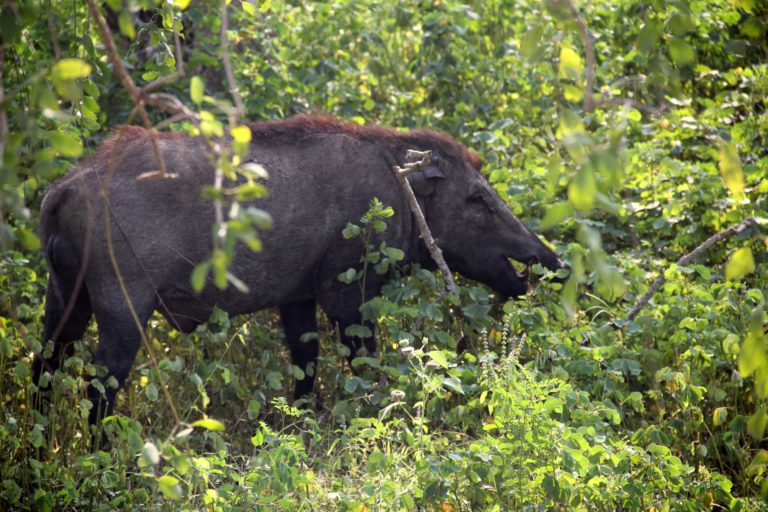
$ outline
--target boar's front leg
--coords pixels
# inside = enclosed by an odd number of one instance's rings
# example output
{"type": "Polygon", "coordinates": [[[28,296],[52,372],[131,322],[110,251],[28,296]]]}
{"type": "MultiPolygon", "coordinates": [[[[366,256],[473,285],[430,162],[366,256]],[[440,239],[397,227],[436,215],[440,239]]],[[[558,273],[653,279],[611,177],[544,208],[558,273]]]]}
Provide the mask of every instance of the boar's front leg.
{"type": "Polygon", "coordinates": [[[291,354],[292,363],[300,368],[304,373],[304,379],[295,381],[294,399],[299,399],[312,392],[315,378],[316,366],[319,350],[319,341],[317,337],[304,341],[300,340],[305,333],[317,332],[316,311],[316,303],[313,299],[281,305],[279,309],[287,344],[291,354]]]}

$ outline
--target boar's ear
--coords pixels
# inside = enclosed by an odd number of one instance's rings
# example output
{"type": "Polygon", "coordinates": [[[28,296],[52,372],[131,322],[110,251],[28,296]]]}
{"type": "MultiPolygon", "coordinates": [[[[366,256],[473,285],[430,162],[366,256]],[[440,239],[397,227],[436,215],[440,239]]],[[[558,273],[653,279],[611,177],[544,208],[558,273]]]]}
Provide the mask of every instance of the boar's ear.
{"type": "Polygon", "coordinates": [[[416,195],[424,197],[432,195],[435,191],[435,181],[438,179],[445,179],[446,177],[444,173],[439,169],[437,157],[433,157],[432,161],[424,171],[419,173],[415,173],[409,178],[409,182],[413,190],[416,195]]]}

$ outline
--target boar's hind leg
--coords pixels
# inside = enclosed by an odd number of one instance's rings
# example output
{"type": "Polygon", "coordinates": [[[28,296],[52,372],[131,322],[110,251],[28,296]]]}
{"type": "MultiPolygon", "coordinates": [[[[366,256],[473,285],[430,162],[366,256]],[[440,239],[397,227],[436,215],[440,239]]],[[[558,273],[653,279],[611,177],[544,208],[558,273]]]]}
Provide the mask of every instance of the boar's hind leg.
{"type": "MultiPolygon", "coordinates": [[[[128,290],[135,317],[124,296],[120,291],[120,286],[116,283],[112,286],[104,286],[98,295],[92,292],[92,301],[94,312],[98,326],[99,342],[94,358],[94,363],[107,367],[107,375],[101,382],[105,382],[111,376],[115,377],[119,388],[124,382],[131,368],[137,352],[141,344],[142,336],[149,318],[156,305],[156,295],[150,286],[140,288],[136,286],[128,290]]],[[[91,425],[96,424],[100,419],[113,413],[114,403],[117,388],[106,387],[105,397],[93,386],[89,386],[89,398],[93,404],[89,419],[91,425]]]]}
{"type": "Polygon", "coordinates": [[[316,313],[316,304],[314,299],[281,305],[280,313],[287,344],[291,353],[292,363],[300,368],[304,373],[304,379],[298,380],[295,385],[294,398],[299,399],[312,392],[315,378],[316,364],[319,351],[319,340],[315,337],[302,342],[301,338],[304,334],[317,332],[316,313]],[[311,363],[313,368],[308,368],[311,363]]]}

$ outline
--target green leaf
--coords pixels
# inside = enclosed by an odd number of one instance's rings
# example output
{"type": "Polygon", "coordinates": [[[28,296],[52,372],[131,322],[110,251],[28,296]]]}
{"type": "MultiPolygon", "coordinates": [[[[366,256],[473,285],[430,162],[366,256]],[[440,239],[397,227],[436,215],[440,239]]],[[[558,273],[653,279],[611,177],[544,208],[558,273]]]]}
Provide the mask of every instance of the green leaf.
{"type": "Polygon", "coordinates": [[[73,80],[86,77],[91,73],[91,66],[83,60],[75,58],[65,58],[56,63],[52,69],[51,76],[52,80],[63,80],[61,81],[73,80]]]}
{"type": "Polygon", "coordinates": [[[719,407],[714,409],[713,414],[713,426],[719,426],[727,421],[728,416],[728,412],[727,408],[723,407],[719,407]]]}
{"type": "Polygon", "coordinates": [[[443,379],[443,385],[453,391],[460,394],[464,394],[463,387],[459,378],[454,376],[451,376],[443,379]]]}
{"type": "Polygon", "coordinates": [[[169,475],[163,475],[157,479],[159,488],[165,497],[174,500],[181,499],[182,495],[181,487],[177,478],[169,475]]]}
{"type": "Polygon", "coordinates": [[[209,418],[205,418],[196,421],[191,424],[192,427],[198,427],[213,431],[225,431],[225,425],[220,421],[213,419],[209,418]]]}
{"type": "Polygon", "coordinates": [[[667,40],[667,45],[672,59],[674,63],[681,66],[689,64],[694,61],[696,56],[694,48],[690,44],[683,40],[674,38],[667,40]]]}
{"type": "Polygon", "coordinates": [[[447,358],[443,351],[431,351],[427,354],[432,362],[433,361],[443,368],[448,368],[449,366],[447,358]]]}
{"type": "Polygon", "coordinates": [[[743,171],[742,166],[738,152],[734,144],[725,142],[720,145],[719,152],[719,165],[720,173],[728,189],[734,196],[738,196],[743,193],[745,186],[743,171]]]}
{"type": "Polygon", "coordinates": [[[204,84],[202,80],[199,76],[192,76],[190,83],[190,97],[195,104],[199,105],[202,101],[204,97],[204,84]]]}
{"type": "Polygon", "coordinates": [[[768,359],[766,356],[766,337],[763,332],[763,308],[759,305],[751,314],[749,331],[739,353],[738,362],[739,371],[743,377],[747,377],[755,371],[768,363],[768,359]]]}
{"type": "Polygon", "coordinates": [[[595,197],[597,190],[597,186],[596,181],[592,167],[588,165],[583,165],[579,170],[574,178],[569,185],[568,190],[568,198],[573,207],[582,212],[587,212],[593,208],[595,201],[595,197]]]}
{"type": "Polygon", "coordinates": [[[191,1],[192,0],[173,0],[174,5],[183,11],[184,10],[188,7],[191,1]]]}
{"type": "Polygon", "coordinates": [[[84,150],[80,139],[68,132],[57,131],[49,133],[49,141],[54,150],[62,156],[75,158],[80,156],[84,150]]]}
{"type": "Polygon", "coordinates": [[[568,46],[562,46],[560,53],[560,59],[559,74],[560,78],[565,78],[573,80],[577,80],[583,75],[584,67],[581,58],[578,53],[568,46]]]}
{"type": "Polygon", "coordinates": [[[120,29],[121,33],[130,39],[134,39],[136,35],[135,28],[133,23],[133,19],[131,13],[127,10],[123,10],[118,17],[118,25],[120,29]]]}
{"type": "Polygon", "coordinates": [[[656,45],[661,35],[661,28],[658,22],[651,20],[643,26],[638,34],[637,45],[639,50],[646,53],[650,52],[656,45]]]}
{"type": "Polygon", "coordinates": [[[520,53],[530,61],[539,60],[543,55],[545,51],[545,48],[541,41],[544,30],[542,24],[536,24],[521,37],[520,47],[520,53]]]}
{"type": "Polygon", "coordinates": [[[750,419],[747,425],[747,431],[752,438],[758,441],[762,439],[765,433],[766,428],[768,425],[768,411],[764,408],[760,408],[750,419]]]}
{"type": "Polygon", "coordinates": [[[752,250],[748,246],[737,250],[732,254],[726,265],[725,273],[727,281],[739,280],[745,276],[755,271],[755,265],[752,250]]]}
{"type": "Polygon", "coordinates": [[[206,278],[210,269],[211,263],[208,261],[204,261],[196,266],[193,271],[191,275],[191,283],[194,291],[198,293],[202,291],[205,285],[206,278]]]}
{"type": "Polygon", "coordinates": [[[583,98],[584,94],[582,88],[571,84],[563,84],[563,95],[566,100],[572,102],[580,102],[583,98]]]}

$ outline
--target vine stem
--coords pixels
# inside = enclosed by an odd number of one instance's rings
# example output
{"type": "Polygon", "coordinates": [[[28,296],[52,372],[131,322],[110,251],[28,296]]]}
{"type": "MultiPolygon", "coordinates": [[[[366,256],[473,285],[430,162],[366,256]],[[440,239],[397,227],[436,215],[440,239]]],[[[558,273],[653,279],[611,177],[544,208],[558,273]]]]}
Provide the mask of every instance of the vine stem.
{"type": "MultiPolygon", "coordinates": [[[[717,233],[698,246],[692,251],[680,258],[677,262],[677,266],[686,266],[699,255],[717,243],[725,239],[740,233],[751,227],[761,223],[756,217],[748,217],[737,225],[717,233]]],[[[637,315],[649,302],[653,296],[660,288],[666,280],[665,271],[662,271],[649,289],[632,308],[629,312],[625,321],[624,325],[634,319],[637,315]]]]}
{"type": "Polygon", "coordinates": [[[398,166],[394,166],[392,170],[403,190],[411,210],[416,219],[421,235],[429,251],[432,258],[438,266],[449,294],[455,297],[459,297],[456,288],[450,269],[445,261],[440,248],[433,237],[411,186],[407,179],[408,175],[422,171],[426,168],[431,159],[431,151],[426,151],[422,152],[410,150],[407,153],[407,157],[417,157],[421,159],[413,163],[406,163],[402,168],[398,166]]]}

